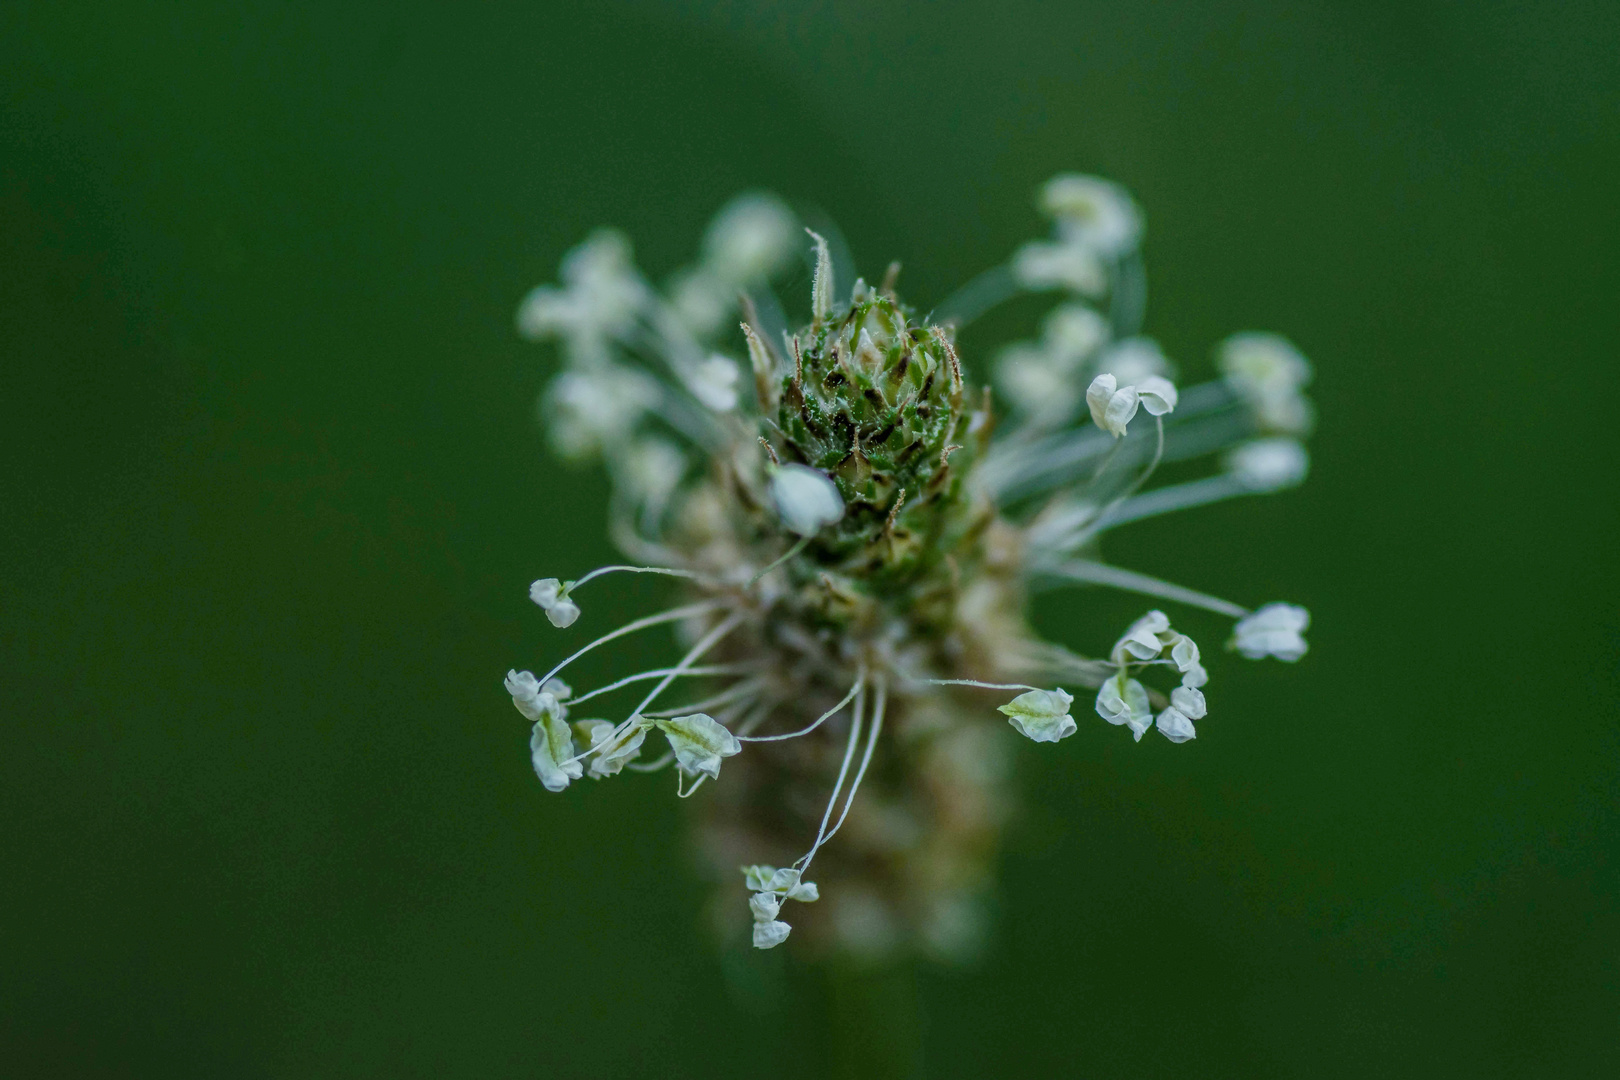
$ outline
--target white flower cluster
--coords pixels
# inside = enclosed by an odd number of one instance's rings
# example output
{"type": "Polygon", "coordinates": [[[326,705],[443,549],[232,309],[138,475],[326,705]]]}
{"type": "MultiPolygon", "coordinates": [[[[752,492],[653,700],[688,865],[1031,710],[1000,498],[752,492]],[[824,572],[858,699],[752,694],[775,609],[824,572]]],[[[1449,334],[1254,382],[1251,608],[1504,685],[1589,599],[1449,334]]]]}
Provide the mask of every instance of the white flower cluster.
{"type": "Polygon", "coordinates": [[[560,791],[582,775],[583,767],[574,758],[572,735],[567,723],[567,708],[561,703],[572,693],[566,683],[551,678],[543,684],[530,672],[508,671],[505,684],[518,711],[534,723],[531,739],[531,751],[534,769],[548,791],[560,791]]]}
{"type": "Polygon", "coordinates": [[[791,930],[790,924],[778,918],[782,903],[787,900],[813,902],[819,899],[819,891],[815,883],[801,881],[801,870],[793,868],[778,869],[764,864],[742,867],[747,888],[753,893],[748,903],[754,922],[752,940],[754,947],[762,949],[772,948],[786,940],[791,930]]]}
{"type": "Polygon", "coordinates": [[[741,751],[741,743],[730,731],[704,712],[665,718],[649,718],[636,714],[620,725],[597,718],[567,723],[569,686],[554,677],[543,684],[529,671],[509,671],[504,684],[519,712],[534,722],[530,749],[536,773],[548,791],[560,791],[587,772],[593,780],[613,776],[639,757],[646,733],[655,727],[665,735],[678,768],[689,777],[718,778],[722,760],[741,751]]]}
{"type": "Polygon", "coordinates": [[[579,618],[580,610],[576,603],[568,597],[569,586],[564,586],[557,577],[534,581],[530,587],[530,599],[545,611],[549,621],[558,628],[567,628],[579,618]]]}
{"type": "Polygon", "coordinates": [[[1047,241],[1033,241],[1022,246],[1013,258],[1013,273],[1023,287],[1031,289],[1060,288],[1082,296],[1097,297],[1107,290],[1109,263],[1135,248],[1141,232],[1141,216],[1126,191],[1100,178],[1065,173],[1050,180],[1042,189],[1039,206],[1054,220],[1054,239],[1047,241]]]}
{"type": "Polygon", "coordinates": [[[1128,726],[1137,742],[1154,723],[1171,742],[1183,743],[1197,736],[1192,721],[1202,719],[1207,709],[1201,688],[1209,679],[1201,663],[1198,646],[1191,638],[1172,629],[1168,617],[1156,609],[1135,622],[1117,642],[1110,656],[1116,670],[1101,686],[1096,701],[1096,712],[1111,724],[1128,726]],[[1132,668],[1159,664],[1173,665],[1180,674],[1181,685],[1171,692],[1168,705],[1154,718],[1147,689],[1130,674],[1132,668]]]}

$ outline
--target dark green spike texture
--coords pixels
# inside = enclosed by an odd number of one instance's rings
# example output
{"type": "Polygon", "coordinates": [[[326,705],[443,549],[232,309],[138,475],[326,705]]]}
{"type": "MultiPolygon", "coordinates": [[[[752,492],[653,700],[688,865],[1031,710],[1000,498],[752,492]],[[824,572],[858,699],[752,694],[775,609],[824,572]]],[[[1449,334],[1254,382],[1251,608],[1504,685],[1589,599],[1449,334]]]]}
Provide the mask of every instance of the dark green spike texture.
{"type": "Polygon", "coordinates": [[[980,515],[969,513],[962,481],[980,449],[966,403],[969,398],[952,345],[944,329],[912,321],[906,308],[889,296],[866,290],[851,304],[801,330],[795,338],[796,353],[780,394],[778,445],[784,460],[801,462],[826,472],[835,480],[847,507],[840,525],[823,533],[812,550],[815,563],[853,579],[878,598],[916,587],[951,554],[961,554],[980,515]],[[904,500],[891,525],[890,516],[904,492],[904,500]]]}

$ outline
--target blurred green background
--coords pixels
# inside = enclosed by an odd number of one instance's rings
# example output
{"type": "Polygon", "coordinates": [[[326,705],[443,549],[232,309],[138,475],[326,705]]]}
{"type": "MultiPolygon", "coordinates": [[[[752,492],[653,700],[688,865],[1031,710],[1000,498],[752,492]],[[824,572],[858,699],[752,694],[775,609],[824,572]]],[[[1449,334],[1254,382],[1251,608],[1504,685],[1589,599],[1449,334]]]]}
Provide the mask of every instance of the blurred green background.
{"type": "MultiPolygon", "coordinates": [[[[1611,3],[1041,3],[145,4],[9,2],[0,13],[0,1053],[10,1077],[877,1076],[916,1046],[926,1076],[1588,1077],[1620,1072],[1620,612],[1616,594],[1620,8],[1611,3]],[[533,405],[554,358],[513,333],[515,303],[594,225],[622,225],[656,276],[688,258],[709,215],[736,189],[765,185],[840,222],[868,276],[901,258],[907,295],[926,307],[1042,229],[1031,202],[1040,180],[1074,168],[1126,183],[1148,213],[1149,329],[1193,377],[1226,332],[1257,327],[1290,335],[1316,363],[1321,423],[1305,488],[1111,533],[1112,557],[1242,601],[1297,600],[1313,610],[1312,653],[1296,667],[1216,658],[1204,737],[1184,748],[1092,723],[1060,746],[1020,748],[1025,805],[1004,857],[996,945],[981,969],[919,971],[920,1029],[839,1037],[852,1006],[788,963],[773,994],[734,994],[704,934],[679,812],[662,778],[543,792],[500,675],[556,656],[561,641],[524,596],[533,577],[576,574],[605,559],[603,478],[547,459],[533,405]]],[[[1041,624],[1080,649],[1104,649],[1139,601],[1076,591],[1043,602],[1041,624]]],[[[657,594],[637,586],[599,592],[583,625],[607,627],[657,594]]]]}

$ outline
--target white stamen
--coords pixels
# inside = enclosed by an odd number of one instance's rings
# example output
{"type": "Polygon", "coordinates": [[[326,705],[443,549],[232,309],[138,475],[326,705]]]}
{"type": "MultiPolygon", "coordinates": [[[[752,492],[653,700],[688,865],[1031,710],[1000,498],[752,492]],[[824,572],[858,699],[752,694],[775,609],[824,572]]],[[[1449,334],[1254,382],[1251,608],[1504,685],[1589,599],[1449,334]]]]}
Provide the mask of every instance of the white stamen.
{"type": "Polygon", "coordinates": [[[696,365],[686,379],[686,384],[691,393],[706,407],[717,412],[730,412],[736,408],[739,396],[737,386],[740,374],[737,364],[732,360],[720,354],[713,354],[696,365]]]}
{"type": "Polygon", "coordinates": [[[1303,445],[1293,438],[1278,437],[1252,441],[1241,445],[1229,452],[1226,458],[1226,466],[1233,478],[1249,490],[1258,493],[1269,493],[1296,486],[1305,480],[1309,466],[1309,456],[1303,445]]]}
{"type": "Polygon", "coordinates": [[[843,516],[845,507],[836,485],[823,472],[798,463],[791,463],[777,469],[771,477],[769,491],[773,505],[784,528],[800,536],[813,536],[824,527],[838,522],[843,516]]]}
{"type": "Polygon", "coordinates": [[[1075,732],[1078,728],[1069,711],[1074,698],[1059,687],[1051,691],[1037,689],[1026,692],[1005,705],[999,706],[998,710],[1009,717],[1009,723],[1021,734],[1037,742],[1057,742],[1075,732]]]}
{"type": "MultiPolygon", "coordinates": [[[[602,636],[578,650],[556,666],[539,682],[543,685],[582,655],[614,639],[636,631],[665,623],[703,614],[722,605],[717,601],[704,601],[638,619],[602,636]]],[[[685,668],[670,669],[678,672],[685,668]]]]}
{"type": "Polygon", "coordinates": [[[1153,718],[1146,690],[1138,680],[1127,678],[1122,671],[1119,675],[1106,681],[1100,689],[1096,701],[1096,710],[1101,717],[1111,724],[1128,726],[1138,742],[1152,724],[1153,718]]]}
{"type": "Polygon", "coordinates": [[[1146,575],[1088,560],[1075,560],[1044,569],[1043,573],[1070,581],[1093,583],[1183,603],[1240,619],[1248,614],[1248,609],[1219,598],[1156,579],[1146,575]]]}
{"type": "Polygon", "coordinates": [[[787,740],[809,734],[829,718],[843,709],[864,687],[865,673],[863,668],[848,692],[837,704],[822,714],[812,723],[801,730],[785,734],[741,738],[742,742],[771,742],[787,740]]]}
{"type": "MultiPolygon", "coordinates": [[[[586,693],[572,700],[570,704],[576,706],[588,700],[638,682],[661,677],[675,670],[674,668],[663,668],[644,671],[622,678],[614,682],[586,693]]],[[[750,664],[725,664],[721,665],[696,666],[677,672],[684,677],[742,674],[757,670],[757,666],[750,664]]]]}
{"type": "Polygon", "coordinates": [[[816,851],[837,833],[846,819],[874,753],[876,744],[881,733],[886,707],[886,684],[881,678],[877,680],[876,697],[871,725],[862,759],[845,800],[843,808],[838,820],[833,826],[804,857],[799,868],[801,874],[807,871],[816,851]]]}
{"type": "Polygon", "coordinates": [[[1260,659],[1270,655],[1290,663],[1296,661],[1307,652],[1308,646],[1302,634],[1308,628],[1310,619],[1308,611],[1300,606],[1283,603],[1272,603],[1262,607],[1238,623],[1234,629],[1230,646],[1248,659],[1260,659]]]}

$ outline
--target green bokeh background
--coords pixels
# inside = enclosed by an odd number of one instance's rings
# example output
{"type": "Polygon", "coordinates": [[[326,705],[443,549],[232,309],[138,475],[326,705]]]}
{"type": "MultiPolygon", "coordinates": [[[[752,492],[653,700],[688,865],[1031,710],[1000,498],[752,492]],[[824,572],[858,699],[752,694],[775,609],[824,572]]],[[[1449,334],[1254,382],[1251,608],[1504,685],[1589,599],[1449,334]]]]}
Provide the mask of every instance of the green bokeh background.
{"type": "MultiPolygon", "coordinates": [[[[11,1077],[878,1076],[917,1047],[926,1076],[1579,1077],[1620,1074],[1620,935],[1616,416],[1620,9],[1611,3],[1005,3],[99,4],[10,2],[0,9],[0,1047],[11,1077]],[[1105,548],[1115,560],[1247,602],[1289,598],[1313,611],[1312,653],[1296,667],[1216,658],[1203,737],[1183,748],[1091,723],[1060,746],[1019,749],[1025,805],[1003,860],[996,946],[978,971],[920,970],[920,1028],[894,1027],[789,963],[753,995],[732,990],[699,925],[701,897],[671,791],[653,777],[544,793],[499,676],[556,655],[562,641],[524,597],[531,578],[575,574],[605,559],[603,477],[547,460],[533,405],[554,358],[514,336],[514,304],[591,226],[620,224],[656,276],[687,259],[708,216],[735,189],[766,185],[837,220],[869,276],[900,257],[907,294],[926,307],[1039,230],[1033,187],[1067,168],[1120,179],[1147,209],[1150,331],[1193,377],[1226,332],[1257,327],[1289,334],[1316,362],[1321,423],[1305,488],[1120,530],[1105,548]]],[[[1105,648],[1139,601],[1076,591],[1042,602],[1041,624],[1080,649],[1105,648]]],[[[581,628],[604,629],[658,595],[636,583],[594,593],[581,628]]]]}

